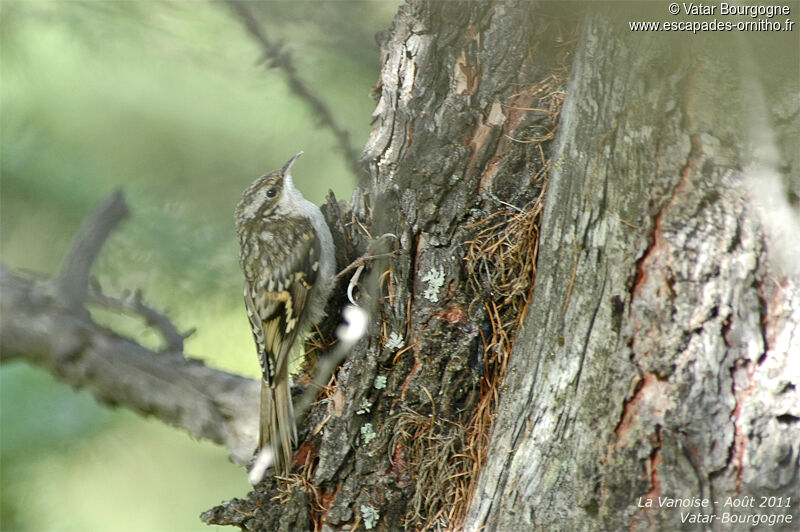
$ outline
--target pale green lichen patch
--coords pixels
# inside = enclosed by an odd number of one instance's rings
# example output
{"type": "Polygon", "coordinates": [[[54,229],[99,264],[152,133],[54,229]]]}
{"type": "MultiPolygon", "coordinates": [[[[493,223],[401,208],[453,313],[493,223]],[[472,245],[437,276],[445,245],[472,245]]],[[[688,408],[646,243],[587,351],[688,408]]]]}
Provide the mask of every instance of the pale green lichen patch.
{"type": "Polygon", "coordinates": [[[403,337],[398,333],[393,331],[389,336],[388,340],[386,342],[384,347],[391,350],[403,348],[405,344],[403,337]]]}
{"type": "Polygon", "coordinates": [[[442,268],[441,267],[437,270],[433,269],[430,270],[423,276],[421,280],[428,283],[428,286],[423,294],[425,298],[432,302],[439,302],[439,292],[445,281],[445,276],[442,268]]]}
{"type": "Polygon", "coordinates": [[[356,414],[361,415],[363,415],[370,412],[372,404],[372,403],[365,399],[363,399],[361,405],[361,406],[356,412],[356,414]]]}
{"type": "Polygon", "coordinates": [[[380,515],[377,509],[367,505],[361,505],[360,507],[362,518],[364,521],[365,528],[368,530],[372,529],[377,523],[380,517],[380,515]]]}
{"type": "Polygon", "coordinates": [[[364,445],[368,444],[378,435],[374,431],[373,427],[371,423],[366,423],[361,427],[360,431],[362,435],[364,445]]]}

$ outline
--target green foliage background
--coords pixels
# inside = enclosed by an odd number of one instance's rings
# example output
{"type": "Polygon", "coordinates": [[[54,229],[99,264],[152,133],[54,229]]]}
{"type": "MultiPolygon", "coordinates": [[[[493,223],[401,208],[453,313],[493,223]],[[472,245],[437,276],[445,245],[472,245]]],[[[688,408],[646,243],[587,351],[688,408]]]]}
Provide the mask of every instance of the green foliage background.
{"type": "MultiPolygon", "coordinates": [[[[215,366],[255,377],[258,369],[241,301],[233,211],[242,190],[257,176],[279,166],[300,149],[306,152],[295,167],[295,182],[308,198],[320,204],[329,187],[340,198],[348,198],[354,183],[329,131],[319,127],[305,104],[289,94],[282,73],[259,64],[260,52],[224,3],[199,1],[130,1],[4,0],[0,6],[0,254],[4,266],[53,274],[81,220],[117,186],[123,189],[133,213],[108,242],[93,272],[108,294],[141,287],[149,304],[167,311],[181,330],[199,329],[187,342],[186,352],[215,366]]],[[[183,433],[124,411],[101,408],[87,392],[75,391],[40,370],[18,362],[0,367],[0,528],[4,530],[208,530],[196,516],[221,500],[248,491],[244,471],[228,462],[225,451],[209,443],[193,441],[183,433]]],[[[350,132],[357,150],[366,142],[373,103],[368,94],[378,75],[379,55],[373,34],[389,27],[397,1],[303,1],[248,3],[271,38],[285,42],[301,75],[350,132]]],[[[98,318],[151,346],[160,338],[133,320],[97,313],[98,318]]]]}

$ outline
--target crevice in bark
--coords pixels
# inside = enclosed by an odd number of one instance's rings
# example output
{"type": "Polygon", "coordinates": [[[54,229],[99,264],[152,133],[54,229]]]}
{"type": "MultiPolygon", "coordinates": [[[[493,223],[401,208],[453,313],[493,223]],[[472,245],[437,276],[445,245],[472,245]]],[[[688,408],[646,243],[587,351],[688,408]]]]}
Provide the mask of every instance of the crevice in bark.
{"type": "MultiPolygon", "coordinates": [[[[295,474],[286,479],[267,479],[244,499],[230,501],[204,514],[205,522],[262,530],[345,530],[364,526],[471,530],[681,528],[680,514],[638,508],[636,498],[658,494],[681,497],[798,493],[799,388],[789,354],[797,346],[800,301],[795,280],[770,261],[776,249],[751,211],[741,174],[743,138],[733,104],[715,108],[719,87],[733,86],[729,51],[714,53],[660,36],[626,33],[618,23],[623,17],[591,9],[585,20],[565,99],[574,19],[547,16],[553,4],[522,1],[448,3],[413,0],[401,8],[385,42],[375,128],[362,156],[371,173],[347,205],[332,198],[323,208],[335,237],[340,266],[367,255],[357,295],[372,318],[366,335],[321,394],[303,424],[295,474]],[[375,235],[396,234],[390,247],[375,235]]],[[[208,383],[221,383],[217,389],[162,408],[162,420],[187,411],[179,421],[218,441],[243,445],[236,426],[247,428],[248,381],[180,360],[137,351],[130,359],[189,380],[192,390],[208,392],[208,383]],[[196,428],[196,407],[222,417],[196,428]]],[[[57,308],[57,345],[32,335],[27,343],[53,356],[56,374],[84,355],[69,342],[84,342],[86,329],[57,308]]],[[[90,327],[100,337],[95,350],[113,361],[117,347],[127,364],[130,344],[90,327]]],[[[3,303],[23,293],[21,308],[43,294],[19,289],[15,280],[2,271],[3,303]]],[[[31,332],[3,312],[3,350],[7,355],[6,331],[31,332]]],[[[345,293],[341,287],[327,314],[336,317],[345,293]]],[[[793,155],[772,169],[794,169],[793,155]]],[[[775,143],[793,147],[791,131],[775,143]]],[[[324,334],[337,324],[331,317],[321,328],[324,334]]]]}

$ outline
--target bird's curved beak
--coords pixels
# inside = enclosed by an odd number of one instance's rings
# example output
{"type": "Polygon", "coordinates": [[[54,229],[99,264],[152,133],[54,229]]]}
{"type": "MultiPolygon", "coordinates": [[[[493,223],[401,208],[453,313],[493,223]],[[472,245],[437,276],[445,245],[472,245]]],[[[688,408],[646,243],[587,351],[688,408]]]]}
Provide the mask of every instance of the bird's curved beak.
{"type": "Polygon", "coordinates": [[[295,155],[282,167],[281,171],[283,175],[285,175],[289,174],[291,168],[295,162],[295,161],[305,152],[301,151],[295,155]]]}

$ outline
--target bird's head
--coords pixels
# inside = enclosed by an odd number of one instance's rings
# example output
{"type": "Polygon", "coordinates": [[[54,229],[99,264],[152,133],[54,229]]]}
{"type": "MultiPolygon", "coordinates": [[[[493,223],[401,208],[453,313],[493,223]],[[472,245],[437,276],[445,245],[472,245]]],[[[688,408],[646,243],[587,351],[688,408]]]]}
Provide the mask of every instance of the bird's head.
{"type": "Polygon", "coordinates": [[[236,217],[238,225],[258,220],[268,221],[291,215],[296,193],[290,171],[294,163],[303,153],[302,151],[292,157],[281,169],[273,171],[258,178],[245,190],[236,208],[236,217]]]}

